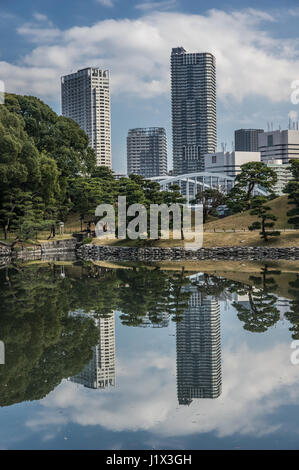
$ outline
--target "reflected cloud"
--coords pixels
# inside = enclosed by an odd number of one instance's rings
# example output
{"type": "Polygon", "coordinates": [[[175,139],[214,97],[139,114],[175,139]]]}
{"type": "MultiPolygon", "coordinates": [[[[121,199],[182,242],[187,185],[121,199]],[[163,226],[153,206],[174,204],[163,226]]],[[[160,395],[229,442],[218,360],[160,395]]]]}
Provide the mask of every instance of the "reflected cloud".
{"type": "MultiPolygon", "coordinates": [[[[280,344],[263,351],[255,352],[244,343],[235,350],[231,347],[223,349],[223,393],[217,400],[199,399],[193,402],[190,407],[178,406],[174,378],[167,364],[173,362],[172,356],[162,358],[165,368],[154,367],[152,363],[124,358],[119,361],[120,370],[126,370],[118,390],[113,393],[90,393],[74,384],[65,381],[40,403],[45,409],[33,419],[27,421],[27,426],[36,430],[47,428],[52,424],[57,424],[73,422],[84,426],[99,425],[110,431],[145,430],[162,437],[212,432],[216,432],[219,437],[229,436],[235,433],[260,436],[272,433],[280,427],[281,423],[271,423],[267,418],[281,406],[299,403],[299,399],[296,392],[299,384],[298,369],[289,363],[289,349],[287,345],[280,344]],[[63,417],[58,414],[63,410],[63,417]]],[[[160,354],[156,353],[155,362],[161,364],[160,354]]]]}

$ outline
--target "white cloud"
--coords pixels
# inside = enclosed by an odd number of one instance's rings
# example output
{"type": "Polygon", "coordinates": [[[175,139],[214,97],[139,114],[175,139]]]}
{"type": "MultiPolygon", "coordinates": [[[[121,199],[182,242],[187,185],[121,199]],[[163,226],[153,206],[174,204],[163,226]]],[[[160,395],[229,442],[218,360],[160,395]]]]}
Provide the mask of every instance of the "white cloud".
{"type": "Polygon", "coordinates": [[[151,352],[136,360],[127,357],[116,365],[118,383],[116,389],[91,391],[85,389],[81,386],[65,381],[42,401],[43,410],[27,421],[27,426],[34,430],[44,430],[49,434],[49,425],[67,425],[70,421],[84,426],[91,425],[99,425],[111,431],[138,430],[149,431],[157,437],[179,436],[199,433],[216,432],[219,437],[228,436],[235,434],[255,436],[269,435],[281,427],[281,417],[274,417],[277,409],[282,406],[294,405],[298,406],[299,402],[297,391],[299,383],[298,369],[290,363],[290,349],[288,344],[280,344],[257,352],[244,344],[238,346],[238,352],[228,347],[223,350],[222,395],[216,400],[203,399],[194,401],[189,407],[183,406],[177,407],[175,357],[151,352]]]}
{"type": "Polygon", "coordinates": [[[218,10],[212,10],[205,15],[195,15],[165,12],[150,13],[137,19],[103,20],[89,27],[75,27],[62,31],[54,27],[41,28],[38,24],[21,26],[18,30],[19,34],[37,45],[15,65],[0,61],[0,78],[6,82],[8,90],[25,94],[37,92],[43,98],[57,99],[60,95],[60,76],[86,66],[96,65],[111,70],[111,86],[113,95],[127,94],[141,98],[149,98],[169,93],[170,87],[169,65],[171,48],[182,45],[189,51],[210,51],[216,56],[217,72],[218,99],[228,102],[233,100],[241,102],[244,98],[255,96],[262,97],[274,102],[289,101],[290,83],[299,76],[298,42],[285,39],[278,39],[262,28],[276,19],[265,12],[250,9],[229,13],[218,10]]]}
{"type": "Polygon", "coordinates": [[[35,20],[43,22],[44,21],[48,21],[48,19],[46,15],[39,13],[35,13],[33,16],[35,20]]]}
{"type": "Polygon", "coordinates": [[[97,2],[98,3],[106,7],[113,7],[114,5],[112,0],[96,0],[97,2]]]}
{"type": "Polygon", "coordinates": [[[135,5],[135,8],[143,11],[152,10],[166,10],[174,7],[178,4],[176,0],[164,0],[166,1],[150,2],[145,2],[139,3],[135,5]]]}

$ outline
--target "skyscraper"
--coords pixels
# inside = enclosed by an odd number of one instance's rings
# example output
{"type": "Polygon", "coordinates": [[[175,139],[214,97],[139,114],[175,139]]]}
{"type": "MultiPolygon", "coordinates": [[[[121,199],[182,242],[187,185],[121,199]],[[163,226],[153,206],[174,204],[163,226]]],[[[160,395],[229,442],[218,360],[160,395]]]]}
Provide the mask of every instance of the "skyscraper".
{"type": "Polygon", "coordinates": [[[210,53],[187,53],[183,47],[172,48],[171,59],[171,78],[172,112],[173,152],[173,169],[175,175],[200,171],[204,171],[204,154],[215,152],[217,143],[216,116],[216,70],[215,57],[210,53]]]}
{"type": "Polygon", "coordinates": [[[132,173],[141,175],[147,178],[164,175],[167,175],[167,142],[165,129],[160,127],[151,127],[147,128],[138,128],[129,130],[127,138],[127,171],[129,176],[132,173]]]}
{"type": "Polygon", "coordinates": [[[109,71],[90,67],[65,76],[61,77],[62,115],[71,118],[79,124],[81,128],[85,131],[89,138],[90,146],[95,150],[97,161],[97,165],[104,165],[111,168],[111,133],[110,110],[109,71]]]}
{"type": "Polygon", "coordinates": [[[258,135],[259,133],[263,133],[265,131],[262,129],[239,129],[235,131],[235,151],[257,152],[258,150],[258,135]]]}
{"type": "Polygon", "coordinates": [[[183,288],[186,292],[191,292],[191,296],[189,300],[189,305],[181,321],[177,322],[176,329],[177,355],[177,392],[179,405],[189,405],[194,398],[217,398],[221,392],[221,349],[220,326],[220,306],[219,301],[210,296],[203,296],[198,290],[196,286],[189,285],[183,288]]]}
{"type": "Polygon", "coordinates": [[[99,331],[99,342],[93,349],[93,356],[91,360],[80,373],[70,379],[73,382],[81,384],[88,388],[96,389],[103,388],[110,386],[115,386],[115,324],[114,311],[109,317],[94,319],[96,325],[99,331]]]}

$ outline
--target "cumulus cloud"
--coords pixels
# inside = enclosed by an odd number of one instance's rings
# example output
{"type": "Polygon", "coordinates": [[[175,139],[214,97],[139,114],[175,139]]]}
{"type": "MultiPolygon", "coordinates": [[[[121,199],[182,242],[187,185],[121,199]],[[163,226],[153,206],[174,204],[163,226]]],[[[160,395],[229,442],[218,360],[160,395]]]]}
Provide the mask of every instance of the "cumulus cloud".
{"type": "Polygon", "coordinates": [[[159,438],[200,433],[215,432],[220,437],[232,435],[236,433],[254,436],[270,435],[282,426],[281,417],[276,419],[271,417],[280,406],[298,405],[299,401],[297,393],[299,381],[297,368],[290,364],[290,350],[288,344],[279,344],[258,352],[241,343],[237,352],[230,347],[223,349],[222,395],[216,400],[203,399],[194,401],[189,407],[183,406],[178,407],[176,394],[175,357],[152,352],[136,360],[127,357],[117,363],[117,385],[116,389],[91,391],[70,382],[65,381],[42,401],[43,410],[27,421],[27,426],[33,430],[49,432],[49,425],[60,426],[71,422],[83,425],[99,425],[111,431],[138,430],[148,431],[159,438]]]}
{"type": "Polygon", "coordinates": [[[299,61],[297,43],[286,39],[279,39],[273,36],[266,30],[268,25],[277,19],[264,12],[250,9],[229,13],[218,10],[211,10],[205,15],[198,15],[164,12],[150,12],[136,19],[107,19],[85,27],[73,27],[63,31],[53,27],[41,28],[40,24],[19,26],[18,33],[35,44],[31,52],[22,58],[19,63],[13,65],[6,62],[0,62],[0,78],[8,83],[7,90],[23,93],[37,93],[42,97],[57,99],[60,93],[60,76],[83,67],[95,65],[111,70],[111,86],[113,95],[127,94],[141,98],[150,98],[168,94],[170,89],[169,64],[171,48],[183,45],[187,51],[210,51],[216,56],[217,72],[218,99],[225,101],[232,99],[241,102],[244,98],[254,96],[262,97],[274,102],[279,102],[289,100],[290,83],[299,77],[299,61]]]}

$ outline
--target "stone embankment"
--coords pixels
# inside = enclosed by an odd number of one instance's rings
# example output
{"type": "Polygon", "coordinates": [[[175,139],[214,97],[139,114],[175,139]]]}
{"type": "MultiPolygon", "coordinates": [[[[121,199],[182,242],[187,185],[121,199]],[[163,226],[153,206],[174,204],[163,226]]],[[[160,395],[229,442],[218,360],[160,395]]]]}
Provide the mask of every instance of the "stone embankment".
{"type": "Polygon", "coordinates": [[[37,259],[63,255],[68,253],[75,255],[80,258],[89,260],[126,261],[137,261],[141,262],[162,261],[201,260],[257,260],[274,259],[299,260],[299,247],[243,247],[223,247],[203,248],[196,250],[189,250],[182,248],[171,248],[149,247],[142,248],[134,247],[99,246],[91,244],[79,245],[75,239],[53,241],[21,249],[11,251],[10,246],[0,242],[0,253],[1,265],[3,260],[8,258],[19,259],[37,259]]]}
{"type": "Polygon", "coordinates": [[[98,246],[90,244],[79,246],[76,253],[78,257],[89,260],[126,261],[169,261],[192,260],[203,260],[207,259],[214,260],[238,260],[242,259],[253,260],[276,259],[299,260],[299,247],[284,248],[268,247],[223,247],[203,248],[196,250],[186,250],[182,248],[165,248],[153,247],[149,248],[125,247],[118,247],[98,246]]]}
{"type": "Polygon", "coordinates": [[[59,255],[64,253],[71,252],[75,253],[77,242],[75,239],[69,239],[65,240],[60,240],[42,243],[29,247],[28,246],[23,249],[19,247],[15,250],[11,250],[10,245],[4,243],[0,243],[0,257],[5,258],[10,257],[16,259],[36,259],[50,255],[59,255]]]}

